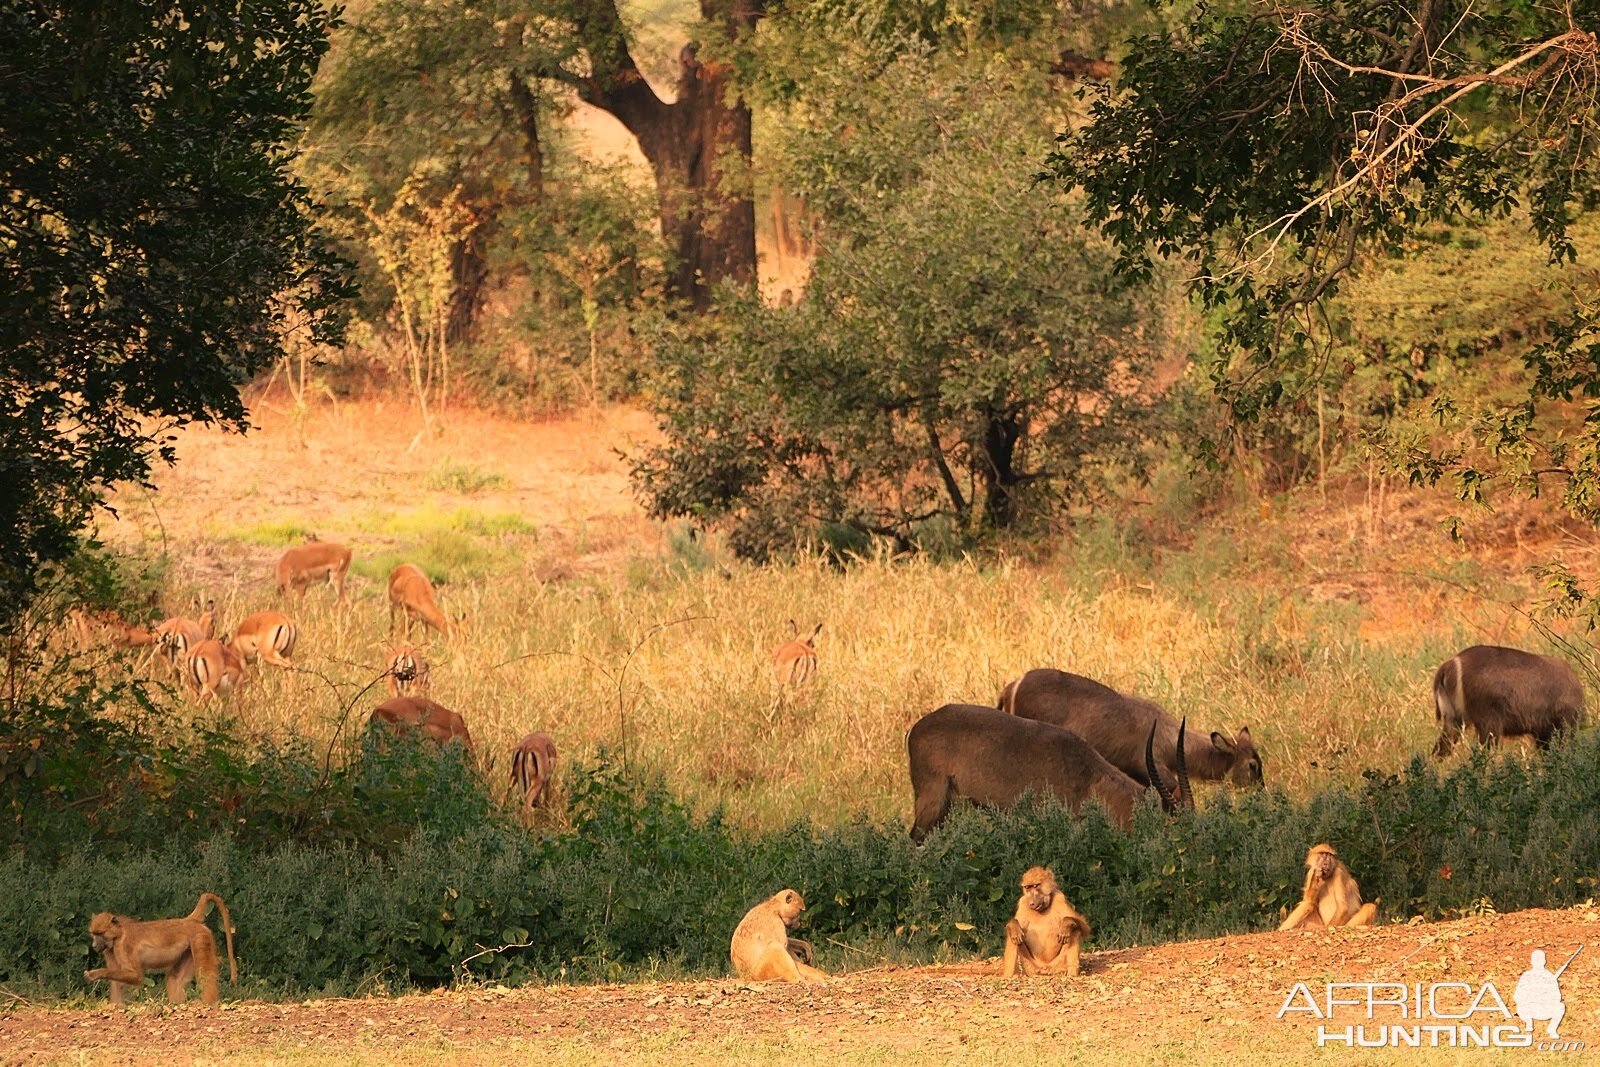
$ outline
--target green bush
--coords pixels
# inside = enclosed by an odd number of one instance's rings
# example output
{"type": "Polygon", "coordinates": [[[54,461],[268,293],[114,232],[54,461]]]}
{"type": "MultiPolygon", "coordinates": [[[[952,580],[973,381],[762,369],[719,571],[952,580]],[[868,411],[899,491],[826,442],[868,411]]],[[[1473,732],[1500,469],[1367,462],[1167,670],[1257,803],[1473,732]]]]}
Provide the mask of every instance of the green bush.
{"type": "Polygon", "coordinates": [[[1051,864],[1074,903],[1094,922],[1096,948],[1269,929],[1298,890],[1303,851],[1317,840],[1333,841],[1387,919],[1448,916],[1490,902],[1499,909],[1570,904],[1594,895],[1600,852],[1600,735],[1590,733],[1557,745],[1540,760],[1481,753],[1445,776],[1418,761],[1398,776],[1371,774],[1360,790],[1330,792],[1298,804],[1275,792],[1216,793],[1204,809],[1170,821],[1148,805],[1124,834],[1095,809],[1079,820],[1050,803],[1002,813],[963,806],[918,849],[900,826],[863,820],[824,829],[802,823],[758,837],[736,833],[716,814],[698,818],[657,783],[632,781],[605,758],[569,772],[570,830],[536,835],[497,817],[463,766],[411,747],[366,751],[349,772],[354,807],[327,810],[334,822],[367,804],[407,835],[394,841],[357,822],[337,835],[325,826],[274,838],[233,828],[171,836],[161,847],[41,850],[15,843],[0,867],[0,982],[56,995],[84,990],[88,915],[105,908],[141,915],[181,914],[203,889],[221,893],[236,919],[245,994],[285,996],[438,985],[465,978],[516,982],[546,977],[613,980],[646,971],[724,973],[729,934],[746,908],[787,885],[809,900],[802,931],[833,970],[860,963],[830,941],[909,961],[998,953],[1020,872],[1035,863],[1051,864]]]}

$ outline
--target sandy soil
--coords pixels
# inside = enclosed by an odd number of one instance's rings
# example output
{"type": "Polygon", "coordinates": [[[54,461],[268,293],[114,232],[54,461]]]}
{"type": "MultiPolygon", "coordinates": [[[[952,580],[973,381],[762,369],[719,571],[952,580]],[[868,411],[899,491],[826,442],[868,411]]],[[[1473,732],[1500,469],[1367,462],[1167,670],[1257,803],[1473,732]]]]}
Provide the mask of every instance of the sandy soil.
{"type": "MultiPolygon", "coordinates": [[[[33,1008],[19,1002],[0,1022],[0,1060],[32,1064],[53,1058],[121,1063],[276,1062],[503,1062],[526,1043],[536,1043],[560,1060],[614,1062],[764,1061],[775,1048],[784,1062],[853,1062],[890,1052],[903,1062],[985,1061],[995,1051],[1054,1047],[1072,1059],[1275,1062],[1317,1058],[1318,1020],[1304,1009],[1276,1017],[1298,981],[1324,999],[1326,982],[1469,983],[1476,992],[1489,982],[1512,1011],[1516,984],[1534,948],[1545,949],[1554,968],[1582,944],[1586,948],[1559,980],[1567,1009],[1561,1039],[1600,1044],[1600,913],[1594,906],[1355,930],[1259,934],[1088,954],[1081,978],[1001,981],[996,961],[911,969],[881,967],[848,973],[823,989],[741,983],[735,979],[623,985],[469,989],[403,997],[276,1003],[231,1001],[211,1010],[193,1003],[173,1010],[152,992],[131,1011],[33,1008]]],[[[1371,1039],[1383,1023],[1401,1023],[1397,1008],[1380,1006],[1369,1024],[1361,1007],[1338,1007],[1328,1025],[1338,1032],[1361,1023],[1371,1039]]],[[[1456,991],[1438,1001],[1458,1009],[1470,995],[1456,991]]],[[[1506,1025],[1505,1017],[1490,1012],[1473,1020],[1506,1025]]],[[[1323,1051],[1328,1063],[1346,1050],[1323,1051]]]]}

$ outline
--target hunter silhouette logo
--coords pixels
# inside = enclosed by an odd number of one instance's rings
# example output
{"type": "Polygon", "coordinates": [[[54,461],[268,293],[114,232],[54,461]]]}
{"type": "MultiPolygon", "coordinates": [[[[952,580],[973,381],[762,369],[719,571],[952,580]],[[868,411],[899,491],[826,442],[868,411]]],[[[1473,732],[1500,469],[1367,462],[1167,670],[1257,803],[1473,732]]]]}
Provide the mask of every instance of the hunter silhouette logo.
{"type": "Polygon", "coordinates": [[[1582,1051],[1585,1041],[1562,1039],[1558,1030],[1567,1012],[1558,980],[1583,950],[1581,943],[1557,970],[1549,970],[1544,949],[1531,950],[1528,969],[1519,977],[1511,998],[1515,1013],[1492,981],[1479,984],[1457,981],[1414,983],[1392,982],[1329,982],[1316,992],[1305,981],[1294,984],[1276,1015],[1279,1020],[1300,1016],[1316,1020],[1317,1046],[1342,1045],[1352,1048],[1447,1047],[1533,1048],[1542,1051],[1582,1051]],[[1545,1021],[1548,1037],[1535,1036],[1534,1023],[1545,1021]]]}
{"type": "Polygon", "coordinates": [[[1546,955],[1541,949],[1533,950],[1530,955],[1530,968],[1519,978],[1513,994],[1517,1015],[1523,1022],[1524,1028],[1531,1031],[1535,1020],[1548,1020],[1547,1033],[1551,1039],[1559,1038],[1558,1028],[1566,1010],[1559,986],[1559,978],[1582,950],[1582,944],[1561,967],[1553,973],[1546,968],[1546,955]]]}

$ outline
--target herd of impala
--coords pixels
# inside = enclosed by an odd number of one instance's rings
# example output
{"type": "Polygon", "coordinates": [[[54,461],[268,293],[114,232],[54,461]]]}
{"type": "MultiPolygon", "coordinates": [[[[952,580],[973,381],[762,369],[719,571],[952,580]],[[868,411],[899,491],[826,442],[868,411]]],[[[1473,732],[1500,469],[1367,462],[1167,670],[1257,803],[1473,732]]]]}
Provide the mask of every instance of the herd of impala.
{"type": "MultiPolygon", "coordinates": [[[[1079,675],[1041,667],[1004,686],[996,706],[949,704],[918,719],[906,736],[914,800],[912,835],[919,840],[943,820],[957,795],[988,806],[1009,807],[1025,794],[1053,795],[1076,811],[1090,798],[1104,803],[1114,822],[1127,827],[1140,797],[1153,786],[1168,809],[1194,803],[1188,777],[1245,786],[1263,783],[1262,759],[1246,726],[1232,733],[1194,731],[1161,707],[1079,675]]],[[[1543,747],[1558,730],[1577,728],[1586,702],[1577,676],[1564,660],[1503,647],[1473,645],[1436,670],[1431,693],[1440,734],[1434,756],[1445,756],[1467,727],[1485,744],[1523,736],[1543,747]]],[[[145,631],[114,613],[75,609],[69,617],[81,641],[104,640],[123,646],[150,646],[203,702],[242,683],[252,662],[288,668],[298,639],[295,621],[279,611],[260,611],[242,620],[230,634],[216,635],[214,604],[207,602],[194,618],[172,617],[145,631]]],[[[428,697],[430,668],[420,649],[408,643],[395,647],[385,670],[390,696],[370,713],[369,724],[416,732],[441,745],[455,741],[477,754],[463,717],[428,697]]],[[[286,550],[276,564],[274,579],[281,595],[303,596],[312,584],[326,581],[345,605],[345,582],[353,554],[347,546],[315,540],[286,550]]],[[[427,574],[413,563],[401,563],[387,577],[391,632],[402,621],[407,639],[417,622],[450,639],[466,620],[444,615],[427,574]]],[[[511,750],[511,781],[526,813],[539,804],[552,780],[558,750],[549,734],[539,730],[525,735],[511,750]]],[[[805,637],[790,619],[790,636],[769,655],[773,680],[783,688],[801,687],[817,673],[819,622],[805,637]]]]}

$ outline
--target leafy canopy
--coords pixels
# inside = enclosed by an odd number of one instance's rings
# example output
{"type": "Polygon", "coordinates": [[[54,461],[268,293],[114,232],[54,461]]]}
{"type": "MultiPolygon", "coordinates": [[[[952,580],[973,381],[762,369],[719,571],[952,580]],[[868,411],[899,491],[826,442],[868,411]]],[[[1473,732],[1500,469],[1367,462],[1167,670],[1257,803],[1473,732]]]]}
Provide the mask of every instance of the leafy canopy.
{"type": "Polygon", "coordinates": [[[163,431],[194,421],[246,425],[238,384],[282,355],[284,321],[306,319],[318,340],[334,337],[339,321],[328,312],[345,291],[337,265],[316,240],[309,197],[288,172],[292,145],[309,106],[308,89],[334,15],[320,0],[273,0],[178,7],[149,0],[118,4],[40,3],[0,7],[0,84],[7,88],[0,133],[0,434],[0,623],[9,622],[39,585],[41,565],[64,559],[111,483],[145,478],[153,455],[173,458],[163,431]]]}
{"type": "MultiPolygon", "coordinates": [[[[1132,40],[1118,91],[1100,96],[1086,125],[1062,135],[1048,167],[1064,187],[1082,190],[1089,215],[1118,246],[1120,273],[1142,277],[1161,256],[1188,260],[1198,294],[1216,314],[1218,344],[1210,372],[1218,391],[1241,419],[1256,418],[1327,384],[1341,326],[1329,304],[1354,271],[1375,259],[1409,255],[1439,239],[1438,230],[1508,219],[1542,243],[1552,264],[1577,259],[1574,220],[1596,201],[1598,5],[1473,4],[1451,0],[1313,0],[1295,5],[1251,1],[1198,6],[1186,24],[1132,40]]],[[[1522,396],[1476,409],[1441,394],[1430,398],[1433,419],[1457,438],[1436,455],[1426,441],[1390,457],[1419,483],[1453,479],[1462,498],[1482,502],[1487,484],[1500,477],[1537,493],[1542,475],[1562,478],[1566,506],[1592,520],[1600,519],[1600,350],[1594,333],[1600,309],[1586,280],[1568,275],[1569,297],[1531,331],[1533,343],[1514,349],[1522,396]]],[[[1395,347],[1425,353],[1435,346],[1431,327],[1424,321],[1395,347]]]]}
{"type": "Polygon", "coordinates": [[[900,545],[961,543],[995,530],[1039,523],[1098,485],[1098,474],[1134,441],[1149,398],[1137,388],[1162,342],[1160,309],[1148,293],[1111,284],[1112,250],[1079,222],[1065,197],[1040,195],[1031,180],[1053,104],[1039,66],[1002,56],[960,59],[907,52],[891,59],[841,44],[836,65],[793,107],[783,146],[784,184],[805,199],[822,239],[805,297],[793,308],[766,308],[750,300],[731,303],[720,323],[670,324],[657,349],[661,368],[651,399],[667,441],[644,457],[635,471],[651,510],[727,528],[737,551],[758,558],[809,539],[852,549],[879,535],[900,545]]]}

